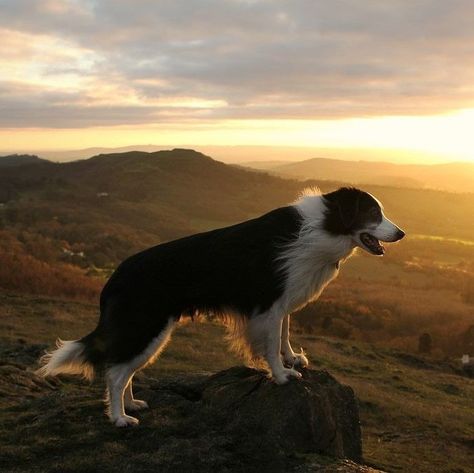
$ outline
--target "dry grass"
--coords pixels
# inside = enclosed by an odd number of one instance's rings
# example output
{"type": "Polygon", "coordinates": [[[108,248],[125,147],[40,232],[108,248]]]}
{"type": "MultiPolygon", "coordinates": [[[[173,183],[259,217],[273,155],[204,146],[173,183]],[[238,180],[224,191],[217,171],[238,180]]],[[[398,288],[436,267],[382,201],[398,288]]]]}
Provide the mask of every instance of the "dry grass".
{"type": "MultiPolygon", "coordinates": [[[[450,472],[472,472],[474,463],[474,380],[455,375],[447,364],[432,359],[415,357],[393,349],[376,347],[362,342],[343,341],[311,335],[295,334],[294,347],[304,346],[314,368],[327,369],[341,381],[352,386],[360,402],[365,460],[386,470],[415,473],[450,472]]],[[[79,472],[91,471],[91,463],[85,458],[94,455],[105,470],[112,460],[122,456],[147,463],[153,461],[143,446],[138,453],[130,450],[136,443],[133,432],[120,436],[108,425],[102,415],[102,385],[98,381],[91,386],[75,380],[66,380],[53,396],[45,397],[43,401],[19,399],[19,405],[4,410],[1,419],[4,430],[0,430],[10,458],[14,456],[24,465],[33,457],[42,465],[54,457],[54,471],[73,470],[79,472]],[[66,439],[61,436],[64,431],[69,432],[66,439]],[[80,427],[88,422],[86,431],[80,427]]],[[[2,345],[8,358],[33,365],[34,355],[19,360],[19,337],[23,348],[41,344],[53,345],[55,337],[77,338],[93,328],[97,318],[97,308],[93,305],[44,298],[24,297],[1,294],[0,299],[2,345]]],[[[239,363],[225,348],[222,328],[216,325],[191,323],[177,330],[171,344],[154,366],[146,370],[147,375],[160,378],[186,372],[190,373],[216,371],[239,363]]],[[[172,430],[165,415],[161,432],[150,431],[147,435],[179,435],[179,431],[172,430]]],[[[145,415],[142,429],[147,428],[145,415]]]]}
{"type": "Polygon", "coordinates": [[[420,358],[413,356],[399,358],[401,352],[354,342],[339,342],[329,339],[302,336],[301,340],[310,355],[318,359],[321,366],[326,367],[339,379],[353,387],[360,401],[364,443],[364,457],[370,463],[374,463],[389,471],[424,472],[473,471],[474,459],[474,380],[455,375],[446,365],[435,360],[420,358]]]}

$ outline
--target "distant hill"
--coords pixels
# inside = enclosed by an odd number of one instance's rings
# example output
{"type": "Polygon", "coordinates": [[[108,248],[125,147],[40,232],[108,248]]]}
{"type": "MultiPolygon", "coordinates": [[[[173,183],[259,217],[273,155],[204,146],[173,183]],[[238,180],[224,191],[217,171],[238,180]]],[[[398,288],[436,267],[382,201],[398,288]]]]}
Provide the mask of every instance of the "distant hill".
{"type": "MultiPolygon", "coordinates": [[[[0,227],[35,241],[28,246],[34,252],[42,248],[43,257],[47,252],[52,259],[64,258],[64,248],[75,255],[85,254],[84,265],[106,266],[115,264],[125,257],[145,247],[167,240],[244,220],[294,199],[301,188],[301,183],[223,164],[195,151],[182,149],[169,151],[116,153],[96,156],[86,160],[63,163],[46,162],[41,167],[34,164],[0,169],[0,227]]],[[[82,264],[79,256],[71,257],[75,262],[82,264]]]]}
{"type": "MultiPolygon", "coordinates": [[[[325,180],[302,182],[224,164],[193,150],[175,149],[170,151],[117,153],[100,155],[84,160],[65,163],[44,162],[41,166],[34,164],[0,169],[0,227],[35,240],[31,251],[47,246],[54,249],[56,259],[64,247],[76,254],[86,254],[84,264],[93,264],[100,267],[114,264],[130,254],[152,244],[248,219],[294,200],[306,185],[318,186],[324,191],[336,188],[344,184],[325,180]],[[36,240],[45,239],[41,244],[36,240]]],[[[397,221],[407,232],[471,240],[474,233],[474,194],[453,194],[436,191],[367,185],[363,187],[373,193],[384,203],[388,215],[397,221]]]]}
{"type": "Polygon", "coordinates": [[[54,151],[56,150],[38,152],[40,155],[46,159],[61,162],[66,162],[85,159],[102,154],[117,154],[135,151],[140,151],[149,153],[168,149],[170,148],[166,146],[150,145],[137,145],[118,147],[92,147],[74,150],[68,150],[54,151]]]}
{"type": "MultiPolygon", "coordinates": [[[[311,157],[319,156],[330,159],[355,161],[359,160],[377,162],[383,161],[397,163],[428,163],[432,162],[441,163],[447,160],[442,155],[428,152],[399,149],[390,150],[386,149],[360,148],[336,148],[299,146],[243,145],[198,145],[191,143],[175,143],[175,148],[197,149],[213,158],[226,163],[241,164],[251,162],[263,162],[268,161],[295,162],[306,160],[311,157]]],[[[135,144],[126,146],[114,147],[93,147],[71,150],[42,150],[22,149],[22,153],[28,152],[49,160],[62,162],[88,158],[92,156],[100,154],[121,153],[131,151],[141,151],[152,152],[171,149],[169,144],[135,144]]],[[[11,150],[7,151],[0,149],[0,154],[11,154],[11,150]]]]}
{"type": "Polygon", "coordinates": [[[236,164],[236,166],[243,167],[247,167],[258,170],[270,170],[287,165],[293,163],[290,161],[283,161],[277,160],[275,161],[252,161],[244,162],[236,164]]]}
{"type": "Polygon", "coordinates": [[[35,155],[27,155],[11,154],[13,155],[0,156],[0,168],[21,166],[27,164],[35,164],[39,163],[48,162],[46,160],[42,159],[35,155]]]}
{"type": "Polygon", "coordinates": [[[294,163],[277,164],[261,162],[257,163],[245,163],[247,166],[266,170],[275,174],[300,179],[310,179],[340,181],[355,184],[368,184],[385,185],[401,187],[429,188],[459,192],[474,192],[474,163],[453,163],[426,165],[418,164],[397,164],[385,162],[363,161],[355,161],[321,158],[315,158],[294,163]]]}

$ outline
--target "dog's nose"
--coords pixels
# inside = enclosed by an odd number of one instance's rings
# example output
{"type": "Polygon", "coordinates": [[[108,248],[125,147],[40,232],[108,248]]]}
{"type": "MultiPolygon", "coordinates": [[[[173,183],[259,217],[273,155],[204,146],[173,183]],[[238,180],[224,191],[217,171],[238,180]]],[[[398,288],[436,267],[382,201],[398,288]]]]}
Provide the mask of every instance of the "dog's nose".
{"type": "Polygon", "coordinates": [[[399,229],[398,228],[396,235],[397,240],[395,241],[398,241],[402,239],[405,235],[405,232],[403,230],[399,229]]]}

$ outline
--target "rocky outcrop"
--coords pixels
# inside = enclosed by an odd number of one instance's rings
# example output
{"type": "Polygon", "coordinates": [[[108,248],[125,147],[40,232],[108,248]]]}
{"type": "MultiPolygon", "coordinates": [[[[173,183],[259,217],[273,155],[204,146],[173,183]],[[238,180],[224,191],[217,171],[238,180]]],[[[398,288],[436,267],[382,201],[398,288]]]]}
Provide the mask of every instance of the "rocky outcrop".
{"type": "MultiPolygon", "coordinates": [[[[137,397],[147,400],[152,410],[177,409],[186,413],[181,429],[202,432],[202,437],[212,438],[213,449],[218,449],[225,445],[245,464],[247,459],[253,465],[274,463],[277,472],[283,464],[301,457],[321,454],[360,462],[362,455],[361,436],[357,401],[351,388],[341,384],[326,371],[303,370],[303,379],[293,380],[283,386],[278,386],[267,377],[264,372],[244,367],[235,367],[209,376],[177,378],[170,381],[143,382],[141,392],[137,390],[137,397]]],[[[342,471],[350,471],[350,461],[342,471]]],[[[148,422],[144,414],[143,422],[148,422]]],[[[370,471],[353,469],[352,471],[370,471]]],[[[326,471],[315,469],[310,471],[326,471]]]]}
{"type": "Polygon", "coordinates": [[[91,385],[72,377],[45,380],[35,375],[33,362],[42,351],[42,346],[0,347],[1,362],[0,407],[4,408],[4,428],[0,436],[8,447],[2,471],[30,472],[32,463],[38,466],[35,471],[76,471],[78,461],[86,471],[108,471],[144,473],[149,471],[194,473],[214,471],[225,473],[245,472],[300,473],[372,473],[379,471],[361,464],[361,438],[357,403],[351,388],[343,385],[325,371],[304,370],[302,379],[294,380],[283,386],[278,386],[269,379],[264,372],[244,367],[236,367],[214,374],[201,374],[164,377],[158,380],[138,374],[135,384],[136,397],[149,401],[150,409],[139,413],[140,426],[128,429],[117,429],[110,425],[103,414],[103,384],[100,377],[91,385]],[[51,469],[50,458],[55,458],[56,467],[51,469]]]}

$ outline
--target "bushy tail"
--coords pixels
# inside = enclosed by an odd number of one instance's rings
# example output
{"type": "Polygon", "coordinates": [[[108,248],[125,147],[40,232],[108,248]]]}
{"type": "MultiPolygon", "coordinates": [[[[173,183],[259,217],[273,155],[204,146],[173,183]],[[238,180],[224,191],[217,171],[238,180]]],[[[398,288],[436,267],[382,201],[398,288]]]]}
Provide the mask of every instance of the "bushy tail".
{"type": "Polygon", "coordinates": [[[58,339],[56,343],[57,349],[42,356],[39,362],[43,365],[35,372],[42,377],[55,376],[59,374],[74,374],[83,376],[86,380],[92,380],[94,375],[94,366],[86,359],[85,352],[85,345],[81,340],[69,341],[63,341],[58,339]]]}

